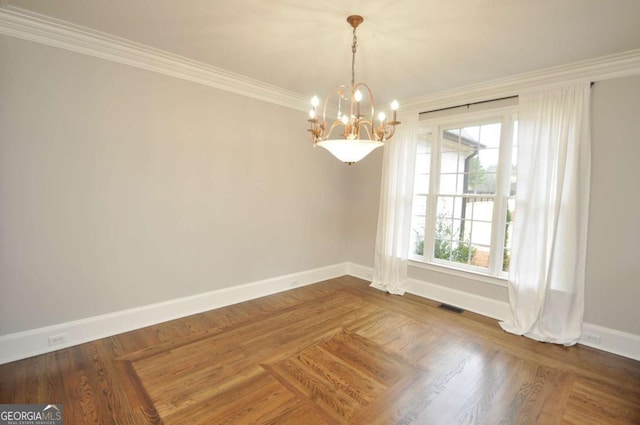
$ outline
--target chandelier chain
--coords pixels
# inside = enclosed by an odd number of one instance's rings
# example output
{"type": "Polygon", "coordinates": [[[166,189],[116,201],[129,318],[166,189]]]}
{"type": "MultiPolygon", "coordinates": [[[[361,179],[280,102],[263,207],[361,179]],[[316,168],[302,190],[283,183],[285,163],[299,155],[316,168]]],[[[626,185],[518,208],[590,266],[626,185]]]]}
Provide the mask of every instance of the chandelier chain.
{"type": "Polygon", "coordinates": [[[352,53],[352,57],[351,78],[351,82],[352,88],[355,83],[355,57],[357,45],[356,27],[354,25],[353,32],[352,53]]]}

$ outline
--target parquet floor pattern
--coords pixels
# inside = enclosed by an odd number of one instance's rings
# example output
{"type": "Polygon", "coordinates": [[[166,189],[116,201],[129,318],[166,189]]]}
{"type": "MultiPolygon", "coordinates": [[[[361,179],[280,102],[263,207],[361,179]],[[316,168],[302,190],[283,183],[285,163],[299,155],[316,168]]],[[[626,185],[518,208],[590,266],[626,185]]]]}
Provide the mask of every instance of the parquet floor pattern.
{"type": "Polygon", "coordinates": [[[437,308],[437,303],[414,296],[395,297],[370,288],[365,281],[349,276],[176,320],[51,353],[0,366],[0,403],[63,403],[66,424],[393,424],[439,425],[444,424],[577,424],[640,424],[640,363],[583,346],[563,347],[541,343],[504,333],[495,321],[469,312],[457,314],[437,308]]]}

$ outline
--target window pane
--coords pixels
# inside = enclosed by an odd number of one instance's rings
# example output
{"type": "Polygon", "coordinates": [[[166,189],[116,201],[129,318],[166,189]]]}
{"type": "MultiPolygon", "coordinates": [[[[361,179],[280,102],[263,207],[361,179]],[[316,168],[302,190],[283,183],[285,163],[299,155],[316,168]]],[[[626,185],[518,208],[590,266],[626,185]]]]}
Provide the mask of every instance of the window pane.
{"type": "Polygon", "coordinates": [[[495,172],[497,170],[499,158],[499,149],[480,149],[478,153],[478,162],[477,169],[483,171],[491,171],[495,172]]]}
{"type": "Polygon", "coordinates": [[[461,129],[460,143],[469,146],[477,147],[480,136],[480,126],[472,126],[466,127],[461,129]]]}
{"type": "Polygon", "coordinates": [[[418,154],[416,157],[416,173],[428,174],[430,171],[430,167],[431,155],[429,154],[418,154]]]}
{"type": "Polygon", "coordinates": [[[438,239],[447,240],[451,240],[454,236],[453,226],[453,222],[451,218],[443,215],[439,215],[436,220],[435,237],[438,239]]]}
{"type": "Polygon", "coordinates": [[[505,231],[505,235],[504,248],[511,248],[511,244],[514,225],[513,221],[514,213],[514,209],[508,208],[506,214],[505,231]]]}
{"type": "Polygon", "coordinates": [[[410,253],[421,256],[424,254],[425,216],[413,216],[411,225],[412,231],[410,237],[410,253]]]}
{"type": "Polygon", "coordinates": [[[414,195],[412,205],[411,231],[410,240],[410,253],[421,256],[423,255],[424,246],[425,224],[425,219],[427,208],[427,195],[414,195]]]}
{"type": "Polygon", "coordinates": [[[481,126],[480,133],[480,137],[479,141],[480,145],[489,148],[499,148],[500,144],[501,123],[493,123],[481,126]]]}
{"type": "Polygon", "coordinates": [[[451,253],[451,246],[454,233],[453,228],[453,222],[451,214],[451,208],[454,203],[454,199],[450,197],[450,198],[441,197],[438,201],[437,210],[437,215],[434,230],[434,247],[433,256],[437,259],[449,260],[451,253]]]}
{"type": "Polygon", "coordinates": [[[444,194],[459,194],[458,186],[462,186],[462,176],[457,174],[442,174],[440,177],[440,184],[439,193],[444,194]],[[460,176],[460,181],[457,180],[460,176]]]}
{"type": "Polygon", "coordinates": [[[451,250],[451,240],[447,239],[441,240],[443,239],[434,239],[434,258],[439,259],[446,260],[450,260],[451,250]]]}
{"type": "Polygon", "coordinates": [[[490,249],[488,246],[480,245],[476,245],[472,244],[470,250],[472,256],[472,260],[471,264],[478,267],[488,268],[490,260],[490,249]]]}
{"type": "Polygon", "coordinates": [[[465,194],[482,194],[495,195],[497,188],[497,174],[492,172],[481,171],[479,172],[472,172],[467,174],[465,182],[463,186],[466,184],[465,194]]]}
{"type": "Polygon", "coordinates": [[[502,261],[502,265],[501,270],[504,272],[508,272],[509,268],[511,252],[511,246],[513,234],[513,230],[514,226],[513,219],[515,215],[515,199],[510,197],[507,201],[507,208],[505,220],[504,251],[502,261]]]}
{"type": "Polygon", "coordinates": [[[473,219],[475,220],[487,222],[492,222],[493,216],[494,198],[487,198],[481,197],[479,198],[474,198],[474,201],[472,202],[473,208],[473,219]]]}
{"type": "Polygon", "coordinates": [[[509,196],[514,196],[516,192],[517,188],[517,174],[514,173],[510,175],[509,190],[508,192],[509,196]]]}
{"type": "MultiPolygon", "coordinates": [[[[441,173],[457,173],[461,171],[461,166],[460,168],[458,152],[456,149],[455,151],[442,152],[441,156],[441,160],[440,169],[441,173]]],[[[464,168],[464,164],[462,164],[462,169],[464,168]]]]}
{"type": "Polygon", "coordinates": [[[512,235],[513,230],[513,226],[512,224],[508,224],[504,227],[506,227],[505,240],[504,247],[508,249],[511,247],[512,235]]]}
{"type": "Polygon", "coordinates": [[[513,142],[511,156],[511,167],[510,190],[509,192],[510,196],[514,196],[516,191],[517,183],[517,158],[518,154],[517,141],[517,133],[518,123],[516,120],[514,123],[514,127],[513,142]]]}
{"type": "Polygon", "coordinates": [[[445,129],[442,134],[442,142],[441,151],[445,152],[448,151],[457,151],[461,140],[460,129],[445,129]]]}
{"type": "Polygon", "coordinates": [[[417,174],[414,179],[414,194],[419,195],[423,195],[428,193],[429,187],[429,174],[417,174]]]}
{"type": "Polygon", "coordinates": [[[412,210],[412,215],[418,215],[425,216],[426,214],[426,196],[424,195],[416,195],[413,197],[412,210]]]}
{"type": "Polygon", "coordinates": [[[460,129],[449,129],[444,131],[452,135],[457,139],[460,134],[460,129]]]}
{"type": "Polygon", "coordinates": [[[420,154],[430,154],[431,152],[431,144],[429,140],[422,140],[417,142],[417,153],[420,154]]]}
{"type": "Polygon", "coordinates": [[[449,197],[445,196],[441,196],[438,198],[437,209],[437,216],[440,217],[440,216],[448,218],[452,218],[452,209],[454,205],[454,197],[450,196],[449,197]]]}
{"type": "Polygon", "coordinates": [[[470,222],[468,227],[474,229],[468,239],[474,244],[491,245],[491,238],[492,224],[489,222],[485,222],[473,221],[475,222],[470,222]]]}
{"type": "Polygon", "coordinates": [[[458,152],[458,146],[460,143],[458,136],[451,136],[447,130],[443,134],[442,146],[440,148],[440,152],[445,153],[458,152]]]}
{"type": "Polygon", "coordinates": [[[452,222],[451,234],[451,238],[455,240],[458,240],[462,231],[463,221],[457,218],[454,218],[452,222]]]}
{"type": "Polygon", "coordinates": [[[510,271],[509,270],[511,255],[511,250],[509,250],[505,249],[504,252],[503,258],[503,262],[502,271],[506,272],[510,271]]]}
{"type": "Polygon", "coordinates": [[[450,260],[455,262],[467,264],[471,264],[472,250],[471,246],[468,242],[456,240],[457,241],[452,242],[450,260]]]}

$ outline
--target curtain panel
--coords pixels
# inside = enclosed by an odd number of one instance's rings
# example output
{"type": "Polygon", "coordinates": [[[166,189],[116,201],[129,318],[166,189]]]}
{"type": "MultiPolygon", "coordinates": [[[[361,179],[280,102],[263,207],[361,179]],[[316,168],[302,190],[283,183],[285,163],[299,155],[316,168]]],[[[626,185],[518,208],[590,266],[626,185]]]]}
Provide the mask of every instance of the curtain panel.
{"type": "Polygon", "coordinates": [[[509,332],[542,341],[573,346],[580,338],[584,311],[584,294],[590,178],[590,84],[586,82],[520,95],[518,117],[518,184],[516,196],[516,210],[508,288],[512,319],[501,323],[502,328],[509,332]]]}
{"type": "Polygon", "coordinates": [[[402,124],[398,127],[396,136],[390,141],[385,143],[384,152],[380,199],[372,287],[394,294],[402,295],[407,281],[407,274],[410,228],[411,212],[416,152],[416,142],[418,122],[418,113],[404,113],[400,118],[402,124]]]}

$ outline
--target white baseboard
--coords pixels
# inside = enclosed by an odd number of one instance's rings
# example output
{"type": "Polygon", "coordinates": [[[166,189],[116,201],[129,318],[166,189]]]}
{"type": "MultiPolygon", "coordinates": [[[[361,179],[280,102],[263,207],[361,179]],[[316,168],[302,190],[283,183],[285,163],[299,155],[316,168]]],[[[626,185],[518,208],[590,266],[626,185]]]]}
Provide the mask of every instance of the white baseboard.
{"type": "Polygon", "coordinates": [[[349,275],[371,282],[373,278],[373,270],[372,268],[349,262],[346,265],[346,270],[349,275]]]}
{"type": "MultiPolygon", "coordinates": [[[[257,298],[348,274],[371,282],[373,273],[371,268],[348,262],[312,270],[281,276],[168,301],[16,333],[0,336],[0,364],[6,363],[53,351],[148,326],[257,298]],[[64,335],[64,343],[49,346],[49,338],[64,335]]],[[[444,303],[500,320],[507,318],[509,314],[509,307],[507,303],[434,284],[410,278],[406,291],[412,294],[444,303]]],[[[578,343],[640,361],[640,336],[591,324],[585,323],[583,327],[583,336],[578,343]]]]}
{"type": "Polygon", "coordinates": [[[502,321],[508,318],[510,314],[510,309],[508,303],[466,292],[453,289],[440,285],[414,279],[409,279],[406,291],[412,294],[454,306],[502,321]]]}
{"type": "MultiPolygon", "coordinates": [[[[449,288],[439,285],[414,279],[409,279],[406,292],[436,301],[454,306],[502,321],[510,317],[510,308],[508,303],[449,288]]],[[[640,360],[640,336],[588,323],[583,323],[583,334],[578,344],[587,346],[636,360],[640,360]]],[[[371,268],[347,262],[347,273],[354,276],[370,281],[374,272],[371,268]]]]}
{"type": "MultiPolygon", "coordinates": [[[[414,295],[455,306],[467,310],[500,320],[504,320],[510,315],[509,306],[507,303],[465,292],[456,290],[439,285],[415,279],[409,279],[405,291],[414,295]]],[[[347,273],[353,276],[370,281],[372,280],[373,272],[372,268],[352,263],[347,263],[347,273]]]]}
{"type": "Polygon", "coordinates": [[[579,344],[605,351],[625,357],[640,361],[640,336],[633,334],[592,324],[588,323],[583,323],[582,335],[579,344]],[[599,338],[599,343],[593,342],[593,337],[599,338]]]}
{"type": "Polygon", "coordinates": [[[61,349],[140,328],[226,306],[330,279],[348,274],[348,262],[320,268],[286,275],[172,300],[54,325],[0,336],[0,364],[6,363],[61,349]],[[55,345],[49,345],[49,337],[62,337],[63,342],[55,345]]]}

